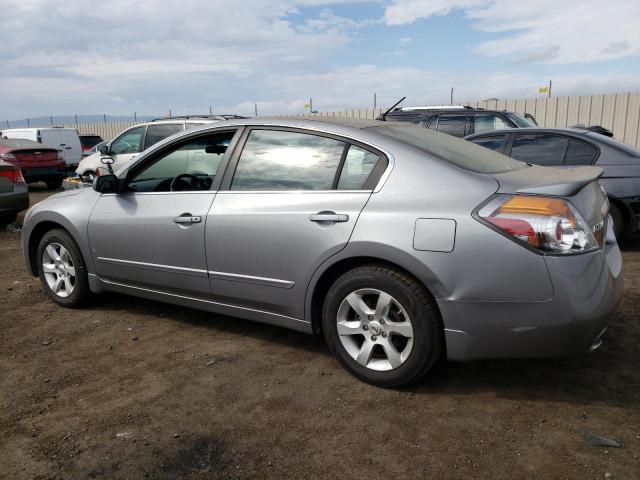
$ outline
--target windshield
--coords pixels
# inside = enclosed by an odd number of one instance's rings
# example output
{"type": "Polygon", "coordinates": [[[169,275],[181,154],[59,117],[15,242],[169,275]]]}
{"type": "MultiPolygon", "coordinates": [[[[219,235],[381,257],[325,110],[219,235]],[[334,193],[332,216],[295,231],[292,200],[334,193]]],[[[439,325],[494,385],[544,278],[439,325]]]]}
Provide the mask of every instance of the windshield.
{"type": "Polygon", "coordinates": [[[511,112],[507,112],[506,114],[509,119],[516,124],[516,126],[520,128],[524,128],[537,127],[537,124],[521,115],[517,113],[511,112]]]}
{"type": "Polygon", "coordinates": [[[525,168],[527,164],[464,140],[445,134],[439,133],[423,128],[406,124],[391,124],[387,123],[382,126],[369,127],[368,129],[402,142],[406,143],[464,169],[474,172],[486,174],[498,173],[525,168]]]}

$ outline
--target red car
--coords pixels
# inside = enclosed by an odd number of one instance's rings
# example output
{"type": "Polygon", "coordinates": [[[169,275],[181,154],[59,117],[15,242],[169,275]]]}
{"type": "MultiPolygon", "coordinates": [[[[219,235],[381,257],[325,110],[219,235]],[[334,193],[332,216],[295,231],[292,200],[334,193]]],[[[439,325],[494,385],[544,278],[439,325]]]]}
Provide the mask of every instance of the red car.
{"type": "Polygon", "coordinates": [[[42,181],[46,183],[49,188],[60,188],[65,176],[66,164],[61,151],[51,147],[30,140],[22,139],[6,139],[4,138],[0,140],[0,159],[15,165],[21,170],[25,180],[28,183],[42,181]]]}

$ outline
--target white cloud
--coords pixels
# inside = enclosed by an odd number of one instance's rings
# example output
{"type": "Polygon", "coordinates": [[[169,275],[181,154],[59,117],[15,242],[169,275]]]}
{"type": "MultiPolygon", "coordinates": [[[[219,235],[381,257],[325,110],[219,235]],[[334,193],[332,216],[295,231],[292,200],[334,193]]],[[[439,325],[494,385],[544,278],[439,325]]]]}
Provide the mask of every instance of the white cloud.
{"type": "Polygon", "coordinates": [[[403,37],[398,40],[402,43],[407,44],[413,41],[412,40],[412,39],[407,37],[403,37]]]}
{"type": "Polygon", "coordinates": [[[445,15],[454,10],[461,10],[472,21],[475,28],[482,31],[500,34],[499,38],[481,43],[474,50],[484,55],[496,57],[503,56],[516,63],[538,62],[560,64],[584,63],[640,56],[640,1],[610,0],[605,3],[599,0],[520,0],[516,2],[512,0],[394,0],[385,10],[384,21],[389,25],[401,25],[438,15],[445,15]]]}

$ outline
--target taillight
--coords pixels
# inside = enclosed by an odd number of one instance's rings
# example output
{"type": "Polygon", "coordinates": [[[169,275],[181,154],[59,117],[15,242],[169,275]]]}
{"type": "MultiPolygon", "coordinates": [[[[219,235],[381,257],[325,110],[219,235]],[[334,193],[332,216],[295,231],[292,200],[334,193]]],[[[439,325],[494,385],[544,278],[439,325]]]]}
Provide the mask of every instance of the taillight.
{"type": "Polygon", "coordinates": [[[16,167],[9,169],[4,169],[0,170],[0,177],[4,177],[10,179],[14,183],[26,183],[20,169],[16,167]]]}
{"type": "Polygon", "coordinates": [[[497,195],[477,212],[480,219],[492,225],[510,237],[540,251],[556,254],[568,254],[581,253],[599,248],[598,243],[591,229],[574,206],[569,202],[561,198],[523,195],[497,195]]]}
{"type": "Polygon", "coordinates": [[[13,162],[17,160],[15,156],[13,154],[9,153],[0,153],[0,159],[11,162],[13,162]]]}

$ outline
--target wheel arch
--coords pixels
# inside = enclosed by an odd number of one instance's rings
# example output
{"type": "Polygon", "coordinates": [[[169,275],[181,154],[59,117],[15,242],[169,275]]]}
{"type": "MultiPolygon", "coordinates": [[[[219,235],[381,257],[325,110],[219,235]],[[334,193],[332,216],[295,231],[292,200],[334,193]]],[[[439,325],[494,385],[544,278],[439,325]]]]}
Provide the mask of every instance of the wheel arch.
{"type": "Polygon", "coordinates": [[[327,293],[330,287],[339,276],[354,268],[364,265],[371,264],[382,265],[400,271],[413,279],[421,285],[433,299],[435,308],[438,308],[435,300],[443,291],[444,287],[428,269],[414,257],[404,252],[394,249],[390,251],[386,245],[386,254],[383,254],[378,245],[371,245],[361,254],[353,254],[345,249],[342,253],[331,258],[318,268],[310,282],[307,292],[305,306],[305,318],[309,319],[314,333],[320,333],[322,329],[322,306],[327,293]]]}

